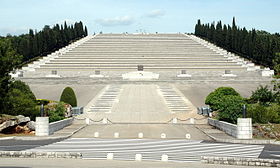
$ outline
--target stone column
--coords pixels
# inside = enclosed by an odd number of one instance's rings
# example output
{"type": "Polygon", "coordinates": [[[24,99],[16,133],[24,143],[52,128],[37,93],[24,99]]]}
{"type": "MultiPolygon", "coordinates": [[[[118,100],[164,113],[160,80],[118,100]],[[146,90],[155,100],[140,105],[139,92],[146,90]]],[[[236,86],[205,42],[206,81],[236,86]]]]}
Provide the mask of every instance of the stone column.
{"type": "Polygon", "coordinates": [[[49,134],[49,117],[36,117],[36,121],[35,134],[37,136],[48,136],[49,134]]]}
{"type": "Polygon", "coordinates": [[[237,138],[240,139],[252,139],[252,119],[250,118],[238,118],[237,123],[237,138]]]}

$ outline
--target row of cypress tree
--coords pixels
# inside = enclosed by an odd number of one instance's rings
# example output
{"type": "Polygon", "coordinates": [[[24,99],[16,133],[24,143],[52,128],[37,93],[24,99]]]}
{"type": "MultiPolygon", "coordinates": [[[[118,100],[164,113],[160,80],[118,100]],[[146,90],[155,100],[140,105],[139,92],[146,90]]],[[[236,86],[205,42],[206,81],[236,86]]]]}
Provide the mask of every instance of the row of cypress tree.
{"type": "Polygon", "coordinates": [[[4,38],[10,39],[12,43],[12,47],[16,50],[17,53],[23,56],[23,62],[29,61],[30,60],[38,56],[43,56],[48,54],[56,50],[69,44],[71,41],[79,39],[88,35],[87,29],[86,25],[84,28],[82,21],[75,23],[71,25],[67,25],[66,21],[63,26],[58,24],[57,24],[52,27],[46,25],[42,30],[38,32],[31,29],[30,29],[28,34],[24,34],[19,36],[13,36],[9,35],[4,38]]]}
{"type": "Polygon", "coordinates": [[[218,21],[216,25],[214,21],[213,23],[202,24],[199,19],[195,27],[195,35],[214,43],[219,46],[230,51],[246,58],[256,63],[261,65],[268,66],[275,69],[279,74],[280,68],[276,68],[280,63],[280,33],[271,34],[265,31],[260,31],[253,29],[248,31],[245,27],[241,28],[236,25],[235,18],[233,18],[232,25],[223,25],[221,21],[218,21]]]}

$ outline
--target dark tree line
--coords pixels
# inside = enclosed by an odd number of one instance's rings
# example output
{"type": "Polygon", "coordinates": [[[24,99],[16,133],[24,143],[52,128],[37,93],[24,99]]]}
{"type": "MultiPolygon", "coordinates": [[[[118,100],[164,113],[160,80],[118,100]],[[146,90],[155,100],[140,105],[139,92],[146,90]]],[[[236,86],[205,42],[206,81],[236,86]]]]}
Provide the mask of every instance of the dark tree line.
{"type": "Polygon", "coordinates": [[[19,36],[9,36],[9,34],[6,38],[10,39],[12,43],[13,48],[15,49],[17,53],[23,56],[23,62],[29,61],[30,60],[38,56],[43,56],[48,54],[56,50],[69,44],[71,41],[79,39],[88,35],[87,28],[86,26],[84,27],[82,22],[77,22],[73,25],[68,25],[65,21],[64,25],[62,25],[56,24],[56,25],[52,27],[48,26],[45,26],[41,31],[37,32],[31,29],[30,29],[28,34],[24,34],[19,36]]]}
{"type": "Polygon", "coordinates": [[[232,25],[223,25],[221,21],[216,24],[214,22],[210,24],[202,24],[199,19],[195,27],[195,35],[198,36],[234,53],[238,54],[256,63],[261,65],[268,66],[275,69],[278,74],[280,71],[280,65],[279,67],[280,61],[279,57],[280,49],[280,33],[271,34],[267,32],[263,31],[259,31],[254,29],[248,31],[245,27],[243,28],[237,27],[235,22],[235,18],[233,18],[232,25]]]}

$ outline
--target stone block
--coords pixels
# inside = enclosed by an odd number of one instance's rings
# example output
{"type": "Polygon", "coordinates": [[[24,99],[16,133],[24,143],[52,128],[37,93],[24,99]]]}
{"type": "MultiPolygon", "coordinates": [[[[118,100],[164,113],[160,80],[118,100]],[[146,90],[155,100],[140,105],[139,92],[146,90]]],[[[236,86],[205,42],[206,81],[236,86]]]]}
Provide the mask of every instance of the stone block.
{"type": "Polygon", "coordinates": [[[164,154],[161,156],[161,161],[167,162],[168,160],[168,155],[164,154]]]}
{"type": "Polygon", "coordinates": [[[135,161],[142,161],[142,155],[140,154],[136,154],[135,157],[135,161]]]}
{"type": "Polygon", "coordinates": [[[36,121],[35,134],[37,136],[48,136],[49,134],[49,117],[36,117],[36,121]]]}
{"type": "Polygon", "coordinates": [[[107,156],[107,160],[113,160],[114,158],[114,154],[112,153],[108,153],[107,156]]]}

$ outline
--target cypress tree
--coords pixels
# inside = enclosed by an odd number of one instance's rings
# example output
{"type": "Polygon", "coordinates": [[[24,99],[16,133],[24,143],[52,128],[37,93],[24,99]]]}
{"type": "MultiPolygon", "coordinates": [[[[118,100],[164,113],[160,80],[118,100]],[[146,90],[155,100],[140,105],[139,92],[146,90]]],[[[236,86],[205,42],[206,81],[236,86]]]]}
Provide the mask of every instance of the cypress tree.
{"type": "Polygon", "coordinates": [[[87,36],[88,36],[88,33],[87,26],[85,26],[84,35],[87,36]]]}

